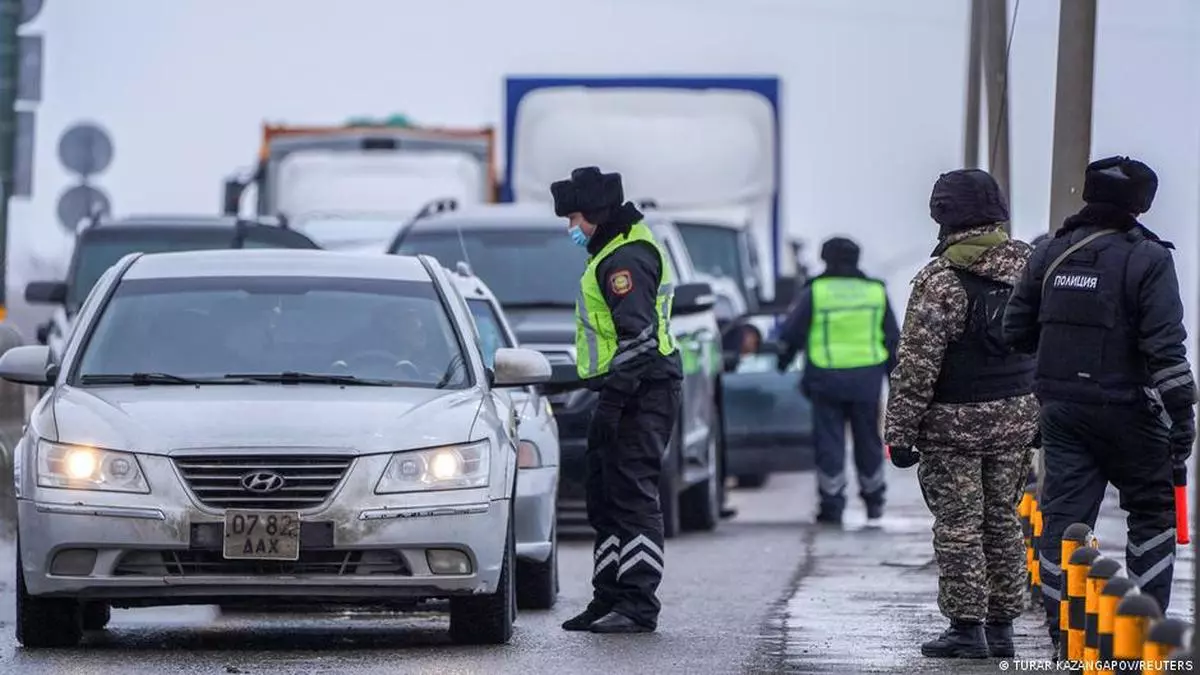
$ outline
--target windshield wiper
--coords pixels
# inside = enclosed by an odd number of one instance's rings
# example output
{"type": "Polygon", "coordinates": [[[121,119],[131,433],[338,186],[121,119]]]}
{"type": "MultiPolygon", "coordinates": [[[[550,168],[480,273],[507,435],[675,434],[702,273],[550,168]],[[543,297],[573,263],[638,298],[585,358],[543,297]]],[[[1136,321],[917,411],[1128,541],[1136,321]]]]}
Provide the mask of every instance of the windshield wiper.
{"type": "Polygon", "coordinates": [[[461,367],[463,363],[462,355],[458,354],[451,359],[444,374],[435,385],[435,389],[441,389],[446,387],[461,367]]]}
{"type": "Polygon", "coordinates": [[[220,378],[199,378],[187,377],[161,372],[135,372],[122,374],[85,374],[80,377],[81,384],[127,384],[140,385],[163,384],[176,384],[189,385],[226,383],[237,384],[237,380],[226,377],[220,378]]]}
{"type": "Polygon", "coordinates": [[[395,382],[384,380],[359,378],[353,375],[312,373],[289,371],[277,373],[259,373],[227,374],[225,378],[234,378],[262,382],[273,382],[285,384],[315,383],[360,386],[396,386],[395,382]]]}

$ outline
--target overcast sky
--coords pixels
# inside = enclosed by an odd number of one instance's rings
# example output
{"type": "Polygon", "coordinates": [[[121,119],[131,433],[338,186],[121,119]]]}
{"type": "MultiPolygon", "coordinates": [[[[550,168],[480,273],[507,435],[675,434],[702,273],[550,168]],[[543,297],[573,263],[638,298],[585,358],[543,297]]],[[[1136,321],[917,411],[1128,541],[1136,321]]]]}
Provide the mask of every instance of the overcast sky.
{"type": "MultiPolygon", "coordinates": [[[[961,164],[968,0],[419,0],[47,0],[42,14],[24,30],[45,35],[45,99],[37,109],[36,184],[33,200],[14,200],[10,303],[26,281],[28,252],[65,257],[70,245],[54,220],[55,200],[73,181],[59,166],[55,147],[61,131],[74,122],[92,119],[109,129],[117,147],[113,166],[97,180],[111,195],[116,213],[217,210],[222,177],[254,159],[262,120],[337,124],[349,116],[405,112],[418,122],[442,125],[500,125],[505,74],[770,74],[783,79],[784,203],[786,227],[814,243],[835,233],[853,236],[863,244],[866,271],[887,276],[895,303],[904,302],[908,278],[927,258],[936,228],[928,218],[928,194],[937,174],[961,164]]],[[[1200,208],[1200,2],[1193,0],[1101,0],[1098,20],[1093,157],[1125,153],[1147,161],[1161,175],[1159,198],[1144,222],[1177,243],[1189,310],[1194,306],[1200,208]]],[[[1058,1],[1023,0],[1015,20],[1010,89],[1015,234],[1030,239],[1048,226],[1058,1]]]]}

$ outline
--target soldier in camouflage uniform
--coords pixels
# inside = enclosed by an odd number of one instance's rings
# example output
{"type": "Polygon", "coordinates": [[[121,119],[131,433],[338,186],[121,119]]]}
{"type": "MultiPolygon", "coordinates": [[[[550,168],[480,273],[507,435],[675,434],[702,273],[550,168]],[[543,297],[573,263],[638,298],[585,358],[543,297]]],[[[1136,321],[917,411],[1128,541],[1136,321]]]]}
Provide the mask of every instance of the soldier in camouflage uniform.
{"type": "Polygon", "coordinates": [[[1017,508],[1031,461],[1030,446],[1037,428],[1038,404],[1031,393],[1034,362],[1030,356],[1013,354],[1003,345],[1001,330],[1004,307],[1032,249],[1026,244],[1010,239],[1003,228],[1009,214],[1003,195],[992,177],[981,170],[961,170],[943,174],[935,184],[930,201],[931,216],[941,227],[933,258],[914,278],[898,351],[898,362],[890,377],[885,434],[894,464],[902,469],[919,463],[918,477],[927,504],[934,517],[934,545],[939,571],[939,608],[950,621],[949,629],[921,647],[925,656],[971,658],[1013,655],[1012,620],[1024,610],[1025,571],[1023,538],[1017,508]]]}

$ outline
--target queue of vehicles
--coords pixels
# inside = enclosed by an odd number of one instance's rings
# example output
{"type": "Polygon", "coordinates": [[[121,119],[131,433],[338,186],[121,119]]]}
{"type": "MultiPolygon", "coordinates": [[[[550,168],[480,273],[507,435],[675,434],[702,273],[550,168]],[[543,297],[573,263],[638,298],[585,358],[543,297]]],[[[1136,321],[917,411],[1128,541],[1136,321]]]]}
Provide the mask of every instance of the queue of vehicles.
{"type": "Polygon", "coordinates": [[[256,167],[226,181],[222,216],[141,216],[89,222],[79,232],[66,281],[30,283],[26,300],[56,307],[38,342],[0,356],[0,376],[44,391],[16,454],[19,498],[18,637],[27,647],[75,644],[85,630],[103,628],[113,605],[315,603],[408,607],[432,598],[450,598],[451,636],[459,642],[507,642],[517,608],[549,609],[558,595],[557,536],[588,531],[583,498],[583,452],[594,396],[574,377],[574,302],[586,253],[572,244],[548,204],[548,184],[578,164],[601,164],[651,193],[639,201],[677,279],[672,321],[685,369],[682,415],[666,453],[661,489],[666,534],[717,528],[728,475],[746,486],[760,485],[771,472],[811,466],[811,413],[796,387],[796,368],[781,376],[764,365],[774,357],[742,350],[741,335],[753,325],[763,344],[788,299],[779,250],[777,84],[766,78],[571,81],[512,78],[508,84],[507,183],[496,181],[492,132],[356,123],[337,128],[266,125],[256,167]],[[630,154],[620,138],[651,139],[656,125],[689,111],[694,132],[715,140],[713,170],[689,192],[676,175],[704,153],[651,162],[681,151],[672,145],[630,154]],[[587,148],[560,142],[575,119],[604,131],[587,148]],[[375,323],[390,301],[401,321],[375,323]],[[253,191],[254,216],[241,216],[241,205],[253,191]]]}

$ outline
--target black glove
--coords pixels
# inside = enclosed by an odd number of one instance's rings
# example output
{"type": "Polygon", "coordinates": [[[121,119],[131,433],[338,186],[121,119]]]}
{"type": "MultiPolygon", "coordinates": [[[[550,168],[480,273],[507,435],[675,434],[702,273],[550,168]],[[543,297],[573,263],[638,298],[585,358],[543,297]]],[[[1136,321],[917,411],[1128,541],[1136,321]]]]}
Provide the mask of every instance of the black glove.
{"type": "Polygon", "coordinates": [[[1191,417],[1174,423],[1170,431],[1170,444],[1173,460],[1177,463],[1184,463],[1192,452],[1196,436],[1195,421],[1191,417]]]}
{"type": "Polygon", "coordinates": [[[778,372],[783,373],[787,370],[791,363],[792,359],[788,358],[785,354],[781,353],[777,355],[777,362],[776,367],[778,372]]]}
{"type": "Polygon", "coordinates": [[[588,433],[588,439],[590,443],[601,446],[613,444],[616,440],[623,404],[607,392],[603,392],[593,413],[588,433]]]}
{"type": "Polygon", "coordinates": [[[1030,446],[1032,448],[1042,448],[1043,439],[1039,424],[1035,431],[1034,437],[1031,441],[1030,446]]]}
{"type": "Polygon", "coordinates": [[[917,464],[920,459],[920,453],[912,447],[890,447],[890,456],[892,464],[900,469],[908,468],[917,464]]]}

